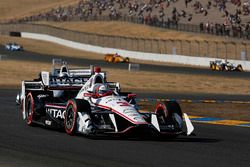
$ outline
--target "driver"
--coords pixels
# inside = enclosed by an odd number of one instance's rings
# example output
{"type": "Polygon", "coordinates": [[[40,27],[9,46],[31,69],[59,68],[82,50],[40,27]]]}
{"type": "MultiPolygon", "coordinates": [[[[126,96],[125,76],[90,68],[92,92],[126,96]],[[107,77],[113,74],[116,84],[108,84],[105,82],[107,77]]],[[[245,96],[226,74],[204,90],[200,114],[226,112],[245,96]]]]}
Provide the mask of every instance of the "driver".
{"type": "Polygon", "coordinates": [[[94,86],[94,91],[93,91],[95,95],[95,97],[99,98],[102,97],[111,95],[113,93],[112,90],[109,89],[106,85],[102,84],[98,84],[94,86]]]}

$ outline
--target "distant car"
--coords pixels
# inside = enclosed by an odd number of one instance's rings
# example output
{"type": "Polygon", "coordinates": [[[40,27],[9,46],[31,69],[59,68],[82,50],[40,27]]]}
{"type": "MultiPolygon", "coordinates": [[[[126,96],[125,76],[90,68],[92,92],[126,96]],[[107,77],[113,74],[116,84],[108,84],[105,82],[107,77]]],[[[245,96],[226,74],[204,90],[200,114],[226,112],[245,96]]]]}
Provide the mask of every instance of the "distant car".
{"type": "Polygon", "coordinates": [[[217,71],[243,71],[242,65],[240,64],[236,65],[225,60],[225,61],[220,60],[216,60],[214,61],[210,61],[210,69],[217,71]]]}
{"type": "Polygon", "coordinates": [[[5,45],[5,49],[11,51],[23,51],[23,47],[20,45],[16,43],[9,43],[5,45]]]}
{"type": "Polygon", "coordinates": [[[109,62],[118,63],[129,63],[129,58],[127,57],[123,57],[116,53],[114,54],[106,54],[104,58],[105,60],[105,61],[109,62]]]}

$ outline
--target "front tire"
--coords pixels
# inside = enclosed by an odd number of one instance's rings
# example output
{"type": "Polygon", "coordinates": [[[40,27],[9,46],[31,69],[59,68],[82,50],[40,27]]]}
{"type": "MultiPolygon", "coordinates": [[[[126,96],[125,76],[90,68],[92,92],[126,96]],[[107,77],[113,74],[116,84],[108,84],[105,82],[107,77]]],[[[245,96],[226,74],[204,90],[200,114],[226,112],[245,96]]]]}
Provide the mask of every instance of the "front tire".
{"type": "MultiPolygon", "coordinates": [[[[170,132],[176,133],[181,132],[183,127],[183,123],[182,112],[180,107],[178,103],[174,101],[167,101],[165,102],[159,102],[156,106],[155,112],[157,116],[158,121],[160,126],[173,126],[173,129],[170,130],[170,132]]],[[[167,130],[168,132],[169,130],[169,129],[167,130]]]]}
{"type": "Polygon", "coordinates": [[[90,114],[90,106],[88,102],[84,100],[74,99],[72,99],[68,101],[65,114],[64,125],[66,133],[70,135],[74,135],[76,132],[77,128],[77,124],[78,112],[83,112],[89,114],[90,114]]]}

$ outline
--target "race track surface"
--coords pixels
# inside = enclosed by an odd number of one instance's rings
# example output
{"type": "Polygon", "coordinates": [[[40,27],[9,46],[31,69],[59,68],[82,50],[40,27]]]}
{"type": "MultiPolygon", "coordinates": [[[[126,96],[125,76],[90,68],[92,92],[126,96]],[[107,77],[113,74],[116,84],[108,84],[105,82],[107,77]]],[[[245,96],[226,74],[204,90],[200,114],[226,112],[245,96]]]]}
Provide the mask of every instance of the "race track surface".
{"type": "MultiPolygon", "coordinates": [[[[0,45],[0,54],[8,56],[7,57],[7,59],[14,60],[24,60],[35,61],[51,63],[53,58],[57,58],[62,59],[68,62],[69,66],[71,64],[82,66],[87,66],[92,65],[101,67],[105,67],[117,69],[128,69],[128,64],[126,63],[108,63],[104,61],[87,59],[85,58],[74,58],[58,56],[44,55],[27,51],[15,51],[17,52],[6,51],[3,46],[0,45]]],[[[153,72],[163,72],[165,71],[169,73],[182,74],[194,74],[205,75],[218,76],[218,77],[222,76],[231,77],[242,78],[246,78],[250,79],[250,72],[237,72],[217,71],[213,71],[208,68],[207,69],[195,67],[174,66],[162,65],[161,65],[140,64],[140,70],[148,71],[153,72]]],[[[209,66],[209,61],[208,64],[209,66]]]]}
{"type": "Polygon", "coordinates": [[[21,114],[18,108],[15,104],[15,100],[16,90],[0,90],[0,104],[1,102],[0,115],[1,120],[0,123],[0,165],[5,167],[14,166],[18,167],[23,166],[38,166],[51,166],[55,167],[60,166],[126,166],[130,167],[137,166],[155,166],[159,167],[164,166],[178,167],[183,166],[207,167],[218,166],[236,167],[234,166],[247,167],[250,163],[250,144],[249,140],[250,136],[250,132],[249,128],[210,125],[204,124],[195,124],[195,132],[198,136],[186,137],[180,137],[175,140],[160,140],[124,139],[115,139],[105,138],[89,139],[82,136],[70,136],[63,132],[56,131],[38,127],[29,127],[22,121],[21,114]]]}

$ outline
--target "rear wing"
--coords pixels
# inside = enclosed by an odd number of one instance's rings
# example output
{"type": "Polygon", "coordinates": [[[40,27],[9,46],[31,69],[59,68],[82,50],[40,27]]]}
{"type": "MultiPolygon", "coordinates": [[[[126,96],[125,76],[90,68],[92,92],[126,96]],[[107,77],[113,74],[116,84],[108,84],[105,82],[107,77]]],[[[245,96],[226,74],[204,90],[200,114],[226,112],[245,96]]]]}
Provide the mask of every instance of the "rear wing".
{"type": "Polygon", "coordinates": [[[67,68],[67,64],[66,62],[61,60],[62,59],[54,59],[52,60],[52,64],[51,75],[54,76],[59,76],[59,74],[63,72],[62,70],[62,66],[65,66],[65,68],[67,72],[70,75],[68,76],[75,77],[77,76],[82,77],[89,77],[93,75],[94,73],[94,66],[92,65],[88,66],[90,67],[73,68],[69,69],[67,68]]]}
{"type": "MultiPolygon", "coordinates": [[[[93,72],[89,69],[86,69],[82,70],[71,69],[71,73],[72,72],[70,76],[62,77],[61,77],[57,75],[51,75],[49,72],[43,71],[39,74],[39,78],[35,79],[32,81],[22,81],[22,92],[31,91],[53,90],[80,90],[85,83],[90,79],[93,74],[90,74],[93,72]]],[[[109,85],[113,90],[116,84],[116,83],[110,83],[109,85]]],[[[105,78],[106,74],[105,72],[101,72],[100,74],[105,78]]]]}
{"type": "Polygon", "coordinates": [[[21,97],[25,97],[27,92],[34,91],[41,91],[60,90],[80,90],[84,84],[88,81],[89,77],[75,77],[61,78],[54,76],[49,76],[49,73],[47,72],[43,72],[41,73],[43,77],[41,79],[36,79],[32,81],[22,81],[21,96],[21,97]]]}

